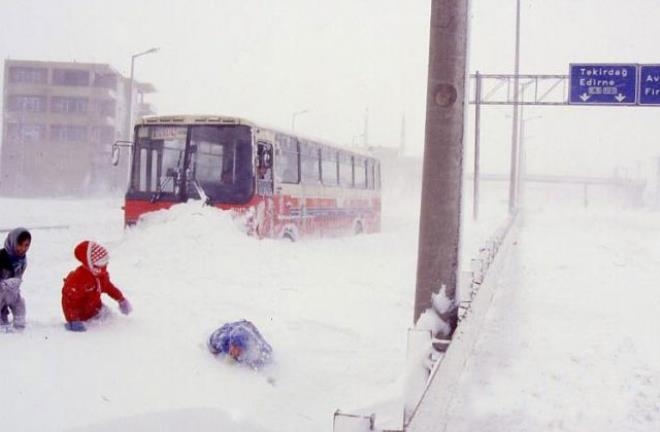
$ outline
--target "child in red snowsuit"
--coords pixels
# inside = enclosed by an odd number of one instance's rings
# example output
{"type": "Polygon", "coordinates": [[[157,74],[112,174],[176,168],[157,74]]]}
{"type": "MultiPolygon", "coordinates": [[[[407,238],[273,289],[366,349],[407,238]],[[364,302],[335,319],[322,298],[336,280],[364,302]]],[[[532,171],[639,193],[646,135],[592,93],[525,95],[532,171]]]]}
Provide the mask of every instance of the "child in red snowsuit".
{"type": "Polygon", "coordinates": [[[129,314],[133,308],[120,290],[112,284],[107,269],[109,254],[103,246],[91,241],[83,241],[74,248],[74,255],[82,264],[68,275],[64,280],[64,285],[62,289],[62,307],[67,322],[65,326],[69,331],[86,331],[84,322],[94,317],[102,310],[101,294],[105,293],[118,302],[120,310],[123,314],[129,314]]]}

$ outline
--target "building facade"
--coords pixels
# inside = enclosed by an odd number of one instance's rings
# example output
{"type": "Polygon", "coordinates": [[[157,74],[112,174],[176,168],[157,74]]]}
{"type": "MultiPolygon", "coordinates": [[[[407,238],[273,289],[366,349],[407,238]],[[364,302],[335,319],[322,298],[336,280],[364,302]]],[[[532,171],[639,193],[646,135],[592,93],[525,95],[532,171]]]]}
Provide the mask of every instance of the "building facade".
{"type": "Polygon", "coordinates": [[[133,96],[133,116],[153,113],[152,106],[144,102],[144,94],[155,90],[149,83],[135,83],[133,95],[129,95],[130,81],[107,64],[5,60],[4,69],[3,113],[3,133],[0,151],[0,194],[14,196],[74,196],[124,190],[127,179],[127,161],[116,167],[111,165],[111,150],[114,140],[130,138],[128,115],[128,97],[133,96]]]}

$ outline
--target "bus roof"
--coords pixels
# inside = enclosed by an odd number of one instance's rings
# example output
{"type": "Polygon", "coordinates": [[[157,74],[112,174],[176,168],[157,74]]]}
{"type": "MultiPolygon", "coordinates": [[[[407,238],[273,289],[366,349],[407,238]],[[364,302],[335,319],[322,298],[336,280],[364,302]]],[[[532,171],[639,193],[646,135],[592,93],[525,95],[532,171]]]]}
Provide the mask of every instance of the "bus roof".
{"type": "Polygon", "coordinates": [[[227,125],[244,125],[280,133],[287,135],[294,135],[298,138],[316,142],[320,144],[343,150],[367,157],[377,157],[370,149],[351,148],[341,145],[333,144],[321,139],[310,138],[277,129],[263,125],[259,125],[246,119],[238,117],[212,114],[182,114],[180,115],[149,115],[139,118],[136,125],[171,125],[175,124],[184,125],[204,124],[227,125]]]}
{"type": "Polygon", "coordinates": [[[230,124],[256,126],[254,123],[242,118],[236,117],[219,115],[193,114],[185,114],[181,115],[150,115],[141,117],[137,122],[138,125],[161,124],[180,124],[184,125],[193,124],[230,124]]]}

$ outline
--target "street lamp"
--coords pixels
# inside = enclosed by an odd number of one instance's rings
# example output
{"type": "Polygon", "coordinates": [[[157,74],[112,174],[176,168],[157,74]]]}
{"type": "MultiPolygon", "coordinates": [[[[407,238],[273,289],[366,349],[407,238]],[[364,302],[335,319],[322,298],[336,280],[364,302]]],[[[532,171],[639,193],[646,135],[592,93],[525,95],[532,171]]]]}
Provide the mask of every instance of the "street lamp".
{"type": "Polygon", "coordinates": [[[136,58],[141,56],[158,52],[160,49],[155,47],[148,50],[135,54],[131,55],[131,64],[129,84],[128,111],[126,122],[126,130],[128,131],[129,139],[132,139],[132,110],[133,100],[134,78],[134,63],[136,58]]]}
{"type": "Polygon", "coordinates": [[[294,132],[295,132],[295,120],[297,116],[303,114],[308,113],[308,109],[304,109],[302,110],[293,112],[291,122],[291,131],[294,132]]]}

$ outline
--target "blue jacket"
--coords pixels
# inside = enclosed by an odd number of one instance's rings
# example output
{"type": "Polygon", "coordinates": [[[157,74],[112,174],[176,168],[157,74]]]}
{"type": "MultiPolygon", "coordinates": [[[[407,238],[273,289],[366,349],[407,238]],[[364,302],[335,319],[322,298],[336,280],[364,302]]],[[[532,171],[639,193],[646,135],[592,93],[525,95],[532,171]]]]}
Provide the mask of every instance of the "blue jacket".
{"type": "Polygon", "coordinates": [[[213,354],[222,355],[229,355],[232,346],[239,348],[240,354],[236,357],[234,357],[237,362],[246,364],[253,368],[257,369],[270,361],[272,357],[272,348],[262,336],[256,327],[252,322],[245,320],[227,323],[213,332],[210,337],[208,343],[209,349],[213,354]]]}

